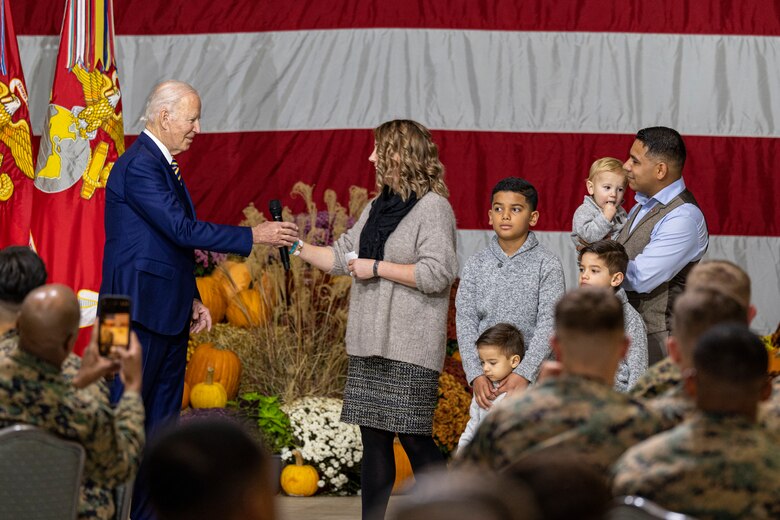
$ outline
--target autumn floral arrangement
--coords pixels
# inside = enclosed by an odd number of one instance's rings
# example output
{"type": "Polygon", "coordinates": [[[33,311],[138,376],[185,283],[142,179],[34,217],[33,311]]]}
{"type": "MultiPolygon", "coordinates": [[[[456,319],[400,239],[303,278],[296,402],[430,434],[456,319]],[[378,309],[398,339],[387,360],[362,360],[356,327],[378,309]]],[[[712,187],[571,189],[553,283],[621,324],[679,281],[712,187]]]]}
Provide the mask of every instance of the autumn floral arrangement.
{"type": "Polygon", "coordinates": [[[281,452],[282,460],[292,463],[294,457],[293,450],[297,449],[304,460],[315,467],[319,476],[317,485],[322,493],[341,495],[353,495],[359,490],[360,464],[363,453],[358,426],[341,422],[340,417],[342,405],[342,400],[338,398],[320,397],[303,397],[283,406],[290,420],[295,446],[284,447],[281,452]]]}

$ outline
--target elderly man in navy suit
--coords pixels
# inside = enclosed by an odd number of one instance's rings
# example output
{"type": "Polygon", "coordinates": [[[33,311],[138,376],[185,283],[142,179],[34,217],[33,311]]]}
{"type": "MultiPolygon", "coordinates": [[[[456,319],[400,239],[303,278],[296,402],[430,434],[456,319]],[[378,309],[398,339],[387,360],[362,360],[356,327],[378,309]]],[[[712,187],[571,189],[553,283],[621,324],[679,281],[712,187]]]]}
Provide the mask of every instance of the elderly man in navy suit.
{"type": "MultiPolygon", "coordinates": [[[[148,437],[159,423],[178,414],[182,396],[188,335],[211,327],[211,316],[199,297],[194,277],[194,248],[248,256],[255,242],[276,246],[291,246],[297,237],[297,228],[293,223],[268,222],[252,227],[220,225],[197,220],[194,207],[174,156],[189,149],[200,128],[201,101],[193,86],[177,81],[166,81],[156,86],[147,99],[144,116],[147,127],[133,144],[115,163],[106,186],[105,219],[106,238],[100,294],[126,294],[132,298],[132,325],[141,342],[143,350],[143,399],[146,410],[146,431],[148,437]]],[[[133,501],[133,519],[155,518],[149,508],[143,481],[138,481],[133,501]]],[[[116,380],[111,396],[121,395],[121,382],[116,380]]]]}

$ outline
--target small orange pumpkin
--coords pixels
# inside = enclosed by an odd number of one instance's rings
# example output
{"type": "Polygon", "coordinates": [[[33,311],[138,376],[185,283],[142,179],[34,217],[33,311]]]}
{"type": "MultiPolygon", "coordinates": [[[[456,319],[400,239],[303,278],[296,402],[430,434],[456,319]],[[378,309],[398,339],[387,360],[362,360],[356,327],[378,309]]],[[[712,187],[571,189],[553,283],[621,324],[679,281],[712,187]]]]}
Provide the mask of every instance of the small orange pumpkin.
{"type": "Polygon", "coordinates": [[[205,381],[194,386],[190,393],[190,400],[193,408],[199,409],[206,408],[223,408],[227,403],[227,394],[223,386],[214,380],[214,371],[213,367],[209,367],[205,381]]]}
{"type": "Polygon", "coordinates": [[[397,437],[396,437],[393,444],[394,458],[395,456],[396,476],[395,481],[392,489],[392,493],[401,493],[405,491],[409,485],[414,483],[414,477],[410,461],[402,445],[397,437]]]}
{"type": "Polygon", "coordinates": [[[185,373],[185,380],[191,388],[204,380],[210,367],[214,369],[214,379],[221,384],[227,393],[228,399],[235,399],[238,391],[242,367],[239,357],[232,351],[215,347],[213,343],[203,343],[197,347],[193,353],[185,373]]]}
{"type": "Polygon", "coordinates": [[[221,281],[211,276],[205,277],[197,277],[196,282],[199,294],[204,305],[209,309],[213,322],[216,323],[223,321],[227,305],[227,301],[221,281]]]}
{"type": "Polygon", "coordinates": [[[214,271],[212,275],[222,286],[225,297],[229,300],[237,293],[248,288],[253,280],[247,263],[229,260],[220,263],[214,271]]]}
{"type": "Polygon", "coordinates": [[[226,311],[227,319],[230,324],[245,328],[264,325],[270,317],[270,308],[263,296],[257,289],[244,289],[236,294],[230,301],[226,311]]]}
{"type": "Polygon", "coordinates": [[[282,471],[280,479],[282,489],[290,496],[311,496],[317,493],[319,476],[316,469],[310,465],[304,465],[302,457],[298,450],[293,450],[293,454],[295,458],[295,464],[287,465],[282,471]]]}
{"type": "Polygon", "coordinates": [[[182,410],[186,409],[189,405],[190,395],[190,389],[188,384],[185,380],[183,390],[182,399],[181,410],[182,410]]]}

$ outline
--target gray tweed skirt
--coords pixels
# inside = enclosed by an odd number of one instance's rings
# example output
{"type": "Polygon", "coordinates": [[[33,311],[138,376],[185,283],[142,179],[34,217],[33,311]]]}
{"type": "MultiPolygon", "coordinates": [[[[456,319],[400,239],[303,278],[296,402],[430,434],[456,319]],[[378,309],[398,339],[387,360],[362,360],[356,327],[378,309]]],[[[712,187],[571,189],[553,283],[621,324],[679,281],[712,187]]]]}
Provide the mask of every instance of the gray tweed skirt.
{"type": "Polygon", "coordinates": [[[438,399],[438,372],[420,366],[379,357],[365,357],[349,356],[348,374],[344,394],[344,402],[341,417],[343,422],[399,433],[422,435],[432,435],[433,415],[438,399]]]}

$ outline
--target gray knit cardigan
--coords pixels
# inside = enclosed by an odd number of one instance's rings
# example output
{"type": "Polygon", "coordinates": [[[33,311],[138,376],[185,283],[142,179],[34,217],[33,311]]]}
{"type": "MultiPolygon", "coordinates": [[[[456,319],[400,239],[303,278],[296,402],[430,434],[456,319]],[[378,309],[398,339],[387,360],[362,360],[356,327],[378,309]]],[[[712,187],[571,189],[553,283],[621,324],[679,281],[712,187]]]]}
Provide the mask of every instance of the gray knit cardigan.
{"type": "MultiPolygon", "coordinates": [[[[346,350],[349,355],[362,357],[377,356],[418,365],[438,372],[442,370],[445,355],[447,319],[450,287],[458,272],[455,217],[447,199],[430,191],[419,200],[386,241],[384,261],[402,264],[415,264],[416,289],[382,278],[352,281],[346,338],[346,350]]],[[[331,273],[337,275],[348,274],[346,254],[352,251],[359,252],[360,235],[370,212],[372,201],[364,210],[355,225],[338,239],[332,247],[334,255],[334,266],[331,273]]]]}

